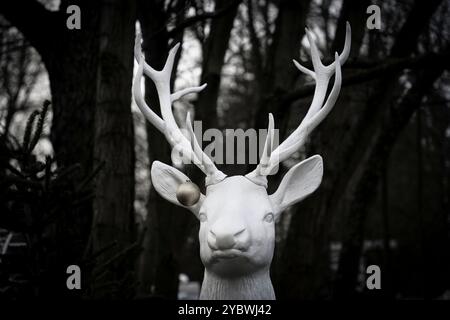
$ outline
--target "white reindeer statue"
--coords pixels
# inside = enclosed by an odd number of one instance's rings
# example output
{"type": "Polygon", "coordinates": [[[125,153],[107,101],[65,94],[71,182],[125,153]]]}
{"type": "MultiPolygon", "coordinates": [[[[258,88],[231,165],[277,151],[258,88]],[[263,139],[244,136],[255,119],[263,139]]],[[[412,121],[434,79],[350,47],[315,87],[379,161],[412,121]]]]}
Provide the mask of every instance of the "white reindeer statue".
{"type": "Polygon", "coordinates": [[[171,146],[193,161],[206,175],[206,195],[200,194],[197,187],[186,186],[188,177],[175,168],[157,161],[152,162],[151,177],[154,188],[166,200],[190,210],[200,221],[199,241],[201,259],[205,267],[204,279],[201,288],[200,299],[275,299],[269,271],[273,256],[275,241],[275,220],[288,207],[302,200],[316,190],[321,182],[323,171],[322,157],[315,155],[292,167],[283,178],[276,192],[270,195],[267,192],[267,176],[273,174],[279,163],[287,159],[303,145],[311,132],[328,114],[335,104],[341,88],[341,65],[347,60],[350,50],[351,29],[347,22],[345,44],[341,55],[335,54],[335,61],[327,66],[323,65],[310,31],[306,29],[314,71],[307,69],[294,60],[295,66],[302,72],[312,77],[315,81],[316,85],[312,103],[303,121],[289,137],[273,150],[274,124],[273,115],[269,114],[268,133],[260,163],[254,171],[243,176],[227,176],[217,168],[211,159],[204,153],[195,137],[189,114],[186,120],[189,134],[184,135],[176,123],[172,110],[172,103],[186,94],[202,91],[206,86],[187,88],[174,93],[170,93],[170,81],[174,60],[179,44],[175,45],[170,51],[164,67],[161,71],[155,70],[145,62],[141,49],[141,36],[137,35],[135,47],[135,56],[139,63],[133,86],[133,95],[138,106],[147,119],[164,135],[171,146]],[[160,104],[162,118],[153,112],[144,100],[141,89],[141,81],[143,73],[151,78],[156,87],[160,104]],[[324,104],[329,80],[335,74],[333,88],[324,104]]]}

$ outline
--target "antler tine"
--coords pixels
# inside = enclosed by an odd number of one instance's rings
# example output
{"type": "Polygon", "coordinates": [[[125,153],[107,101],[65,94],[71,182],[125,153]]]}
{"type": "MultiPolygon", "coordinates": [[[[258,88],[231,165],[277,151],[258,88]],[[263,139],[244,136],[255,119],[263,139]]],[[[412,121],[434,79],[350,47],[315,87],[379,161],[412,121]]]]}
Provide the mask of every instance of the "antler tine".
{"type": "Polygon", "coordinates": [[[336,103],[341,88],[342,82],[342,77],[340,57],[336,51],[335,56],[335,60],[334,64],[335,68],[335,80],[331,91],[324,105],[317,113],[313,115],[308,124],[311,131],[326,117],[336,103]]]}
{"type": "Polygon", "coordinates": [[[186,119],[186,123],[189,135],[192,148],[197,159],[201,161],[199,165],[203,167],[207,174],[206,181],[206,186],[216,181],[220,181],[225,178],[225,174],[218,170],[213,162],[209,157],[205,155],[199,144],[194,132],[193,129],[190,117],[190,113],[188,111],[186,119]]]}
{"type": "MultiPolygon", "coordinates": [[[[312,77],[316,82],[316,87],[311,105],[303,121],[307,121],[312,116],[321,108],[326,95],[328,83],[335,71],[335,67],[336,61],[327,66],[324,66],[320,58],[319,51],[314,40],[311,32],[306,28],[305,30],[310,47],[310,52],[313,64],[314,72],[303,66],[297,61],[293,60],[295,66],[302,72],[312,77]]],[[[348,22],[346,24],[346,33],[344,47],[339,57],[340,64],[343,65],[348,58],[351,47],[351,28],[348,22]]]]}
{"type": "Polygon", "coordinates": [[[272,113],[269,113],[269,121],[267,135],[265,141],[263,151],[260,160],[260,162],[256,169],[250,173],[245,176],[255,183],[263,186],[267,188],[267,179],[264,177],[269,174],[268,170],[274,169],[270,166],[272,157],[272,153],[274,138],[274,118],[272,113]]]}
{"type": "Polygon", "coordinates": [[[261,160],[262,165],[267,165],[271,155],[273,146],[273,138],[274,122],[274,118],[272,113],[269,113],[269,118],[268,131],[264,148],[261,160]]]}
{"type": "Polygon", "coordinates": [[[137,105],[148,121],[152,123],[160,132],[164,133],[165,127],[164,121],[154,112],[152,110],[146,103],[143,97],[141,86],[141,82],[143,74],[144,62],[144,57],[141,55],[139,59],[139,63],[135,78],[134,79],[132,89],[134,98],[137,105]]]}
{"type": "MultiPolygon", "coordinates": [[[[206,83],[200,86],[191,87],[183,89],[171,94],[171,101],[174,102],[178,100],[182,97],[188,94],[193,93],[197,93],[201,91],[205,88],[206,88],[207,84],[206,83]]],[[[139,63],[140,58],[143,54],[142,55],[141,45],[142,37],[140,33],[139,32],[136,36],[135,40],[134,53],[135,58],[138,62],[139,63]]],[[[145,74],[149,76],[152,74],[158,72],[149,65],[144,60],[143,63],[143,69],[145,74]]],[[[171,68],[173,68],[173,61],[172,64],[171,68]]]]}
{"type": "MultiPolygon", "coordinates": [[[[202,159],[202,156],[203,152],[195,136],[195,134],[192,127],[192,123],[190,119],[190,112],[187,112],[186,119],[186,125],[188,132],[188,136],[190,140],[191,145],[195,155],[196,155],[196,160],[202,159]]],[[[199,163],[199,164],[203,165],[200,163],[199,163]]]]}
{"type": "MultiPolygon", "coordinates": [[[[179,157],[193,161],[206,175],[207,184],[219,181],[225,178],[225,175],[219,171],[210,158],[204,154],[195,137],[191,135],[190,142],[182,133],[175,120],[172,110],[172,102],[177,100],[183,96],[190,93],[199,92],[205,88],[206,84],[196,87],[187,88],[171,94],[170,89],[170,80],[176,53],[180,44],[176,44],[170,51],[165,64],[162,70],[158,71],[154,69],[145,62],[141,47],[141,36],[139,33],[136,37],[134,54],[139,63],[138,69],[133,84],[133,95],[139,108],[150,122],[160,131],[163,133],[174,151],[178,151],[182,155],[172,152],[172,159],[175,163],[179,157]],[[162,119],[153,112],[150,107],[146,104],[141,91],[141,81],[143,73],[150,77],[154,83],[157,91],[161,111],[162,119]]],[[[191,124],[189,119],[188,128],[193,132],[191,124]]]]}
{"type": "MultiPolygon", "coordinates": [[[[135,58],[138,62],[140,61],[140,57],[143,56],[142,50],[141,45],[142,47],[142,37],[141,33],[137,33],[135,38],[134,53],[135,58]]],[[[143,69],[145,74],[148,75],[152,72],[157,72],[152,67],[145,62],[145,59],[143,62],[143,69]]]]}
{"type": "Polygon", "coordinates": [[[182,97],[188,94],[193,93],[197,93],[201,91],[205,88],[206,88],[207,84],[206,83],[200,86],[192,87],[182,89],[172,94],[171,95],[171,101],[174,102],[178,100],[182,97]]]}
{"type": "Polygon", "coordinates": [[[273,149],[274,129],[274,118],[272,113],[269,113],[269,119],[268,130],[264,147],[262,155],[260,161],[261,166],[260,171],[266,169],[268,165],[269,166],[272,153],[273,149]]]}
{"type": "MultiPolygon", "coordinates": [[[[320,70],[327,74],[330,74],[330,77],[334,72],[335,66],[334,62],[327,66],[323,65],[320,59],[319,51],[313,39],[311,31],[307,28],[305,28],[305,32],[310,46],[310,53],[311,53],[314,71],[311,70],[303,66],[297,61],[293,59],[295,66],[302,72],[310,76],[316,81],[316,74],[317,70],[320,70]]],[[[351,49],[351,27],[348,21],[346,23],[346,31],[344,47],[342,51],[339,55],[339,59],[342,66],[346,62],[349,56],[351,49]]]]}

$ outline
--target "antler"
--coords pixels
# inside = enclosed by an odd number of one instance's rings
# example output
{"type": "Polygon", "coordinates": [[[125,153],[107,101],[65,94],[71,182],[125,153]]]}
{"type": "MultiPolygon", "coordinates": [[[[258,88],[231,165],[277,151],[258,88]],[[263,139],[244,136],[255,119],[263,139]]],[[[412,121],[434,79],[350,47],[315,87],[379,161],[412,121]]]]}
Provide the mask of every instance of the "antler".
{"type": "Polygon", "coordinates": [[[267,186],[267,180],[265,176],[272,174],[279,163],[287,159],[304,144],[308,136],[321,122],[326,117],[333,107],[338,97],[341,87],[342,78],[341,71],[341,64],[345,63],[350,53],[351,39],[351,28],[347,21],[346,28],[346,34],[344,48],[341,54],[335,53],[335,61],[328,66],[324,66],[321,61],[318,49],[313,39],[311,32],[306,28],[306,33],[308,41],[310,45],[310,52],[314,71],[310,70],[293,60],[296,67],[302,72],[312,77],[316,83],[313,99],[310,107],[306,115],[300,124],[294,132],[273,151],[274,122],[272,114],[269,114],[269,128],[262,157],[259,164],[255,170],[245,176],[267,186]],[[334,73],[335,75],[334,83],[328,98],[324,104],[325,99],[329,82],[334,73]]]}
{"type": "Polygon", "coordinates": [[[157,71],[145,62],[141,49],[141,36],[139,33],[136,37],[134,51],[135,57],[139,64],[133,83],[133,95],[137,105],[146,118],[164,135],[173,149],[172,154],[172,161],[175,163],[181,159],[193,162],[196,165],[206,174],[206,185],[216,183],[224,179],[227,176],[219,170],[217,168],[213,162],[202,150],[194,134],[189,114],[187,116],[187,124],[189,135],[189,141],[177,125],[172,110],[172,103],[187,94],[192,93],[199,92],[205,88],[206,84],[196,87],[187,88],[174,93],[170,93],[170,79],[176,53],[179,47],[179,43],[174,46],[170,51],[164,67],[161,71],[157,71]],[[162,118],[157,115],[146,103],[143,97],[141,89],[141,80],[144,72],[155,84],[160,104],[162,118]]]}

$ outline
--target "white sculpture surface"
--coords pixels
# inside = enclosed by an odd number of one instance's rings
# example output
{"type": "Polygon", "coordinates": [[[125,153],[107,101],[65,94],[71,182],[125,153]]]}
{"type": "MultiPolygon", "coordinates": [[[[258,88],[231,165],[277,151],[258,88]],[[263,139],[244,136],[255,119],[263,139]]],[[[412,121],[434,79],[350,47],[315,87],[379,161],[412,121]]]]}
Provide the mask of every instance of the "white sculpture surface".
{"type": "Polygon", "coordinates": [[[269,273],[275,242],[275,221],[286,208],[302,200],[316,190],[321,182],[323,171],[322,158],[318,155],[313,156],[292,167],[283,178],[276,192],[270,195],[267,192],[267,175],[273,174],[278,164],[288,158],[302,146],[310,133],[328,114],[336,102],[341,86],[341,65],[347,60],[350,50],[351,29],[347,22],[345,44],[341,56],[336,53],[334,62],[327,66],[323,65],[311,33],[306,29],[314,71],[307,69],[294,60],[295,66],[302,72],[311,76],[317,82],[311,105],[304,119],[296,130],[276,148],[272,148],[274,129],[274,117],[269,114],[269,129],[260,163],[254,171],[244,176],[227,176],[216,168],[212,160],[204,154],[195,137],[189,115],[187,119],[188,137],[184,135],[176,124],[172,111],[172,103],[186,94],[202,91],[206,86],[188,88],[174,93],[170,93],[170,77],[178,44],[171,50],[163,70],[157,71],[145,63],[141,50],[141,39],[139,34],[135,45],[135,56],[140,64],[133,84],[133,95],[138,106],[147,119],[164,134],[170,145],[189,157],[206,175],[206,195],[196,193],[200,191],[185,184],[190,179],[176,168],[157,161],[153,162],[151,170],[151,177],[154,188],[165,199],[175,204],[189,209],[200,221],[199,241],[201,259],[205,267],[205,273],[200,295],[200,299],[276,299],[269,273]],[[143,73],[150,77],[155,84],[160,102],[162,118],[155,114],[144,101],[141,90],[141,81],[143,73]],[[334,84],[327,100],[325,101],[329,81],[335,73],[334,84]]]}

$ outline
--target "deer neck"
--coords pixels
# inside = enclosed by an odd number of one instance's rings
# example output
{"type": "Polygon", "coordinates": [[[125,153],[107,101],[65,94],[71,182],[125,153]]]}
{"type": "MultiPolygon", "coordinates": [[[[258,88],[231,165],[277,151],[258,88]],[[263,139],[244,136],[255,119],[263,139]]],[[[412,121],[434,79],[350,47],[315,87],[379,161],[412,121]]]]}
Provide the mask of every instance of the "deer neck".
{"type": "Polygon", "coordinates": [[[240,277],[226,278],[221,277],[205,269],[204,278],[200,294],[200,299],[203,300],[275,300],[275,296],[268,269],[259,271],[250,275],[240,277]]]}

